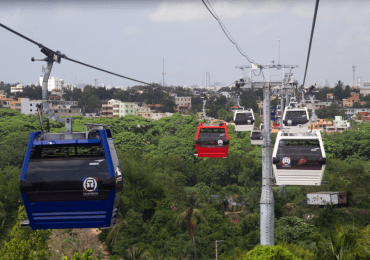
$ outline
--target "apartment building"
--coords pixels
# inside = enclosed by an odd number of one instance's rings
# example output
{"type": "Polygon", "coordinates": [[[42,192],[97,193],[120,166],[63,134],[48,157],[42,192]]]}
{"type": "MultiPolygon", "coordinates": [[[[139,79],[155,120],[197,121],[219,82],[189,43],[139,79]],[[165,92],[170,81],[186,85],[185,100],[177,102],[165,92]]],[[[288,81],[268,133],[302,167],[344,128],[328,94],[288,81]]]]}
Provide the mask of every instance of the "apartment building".
{"type": "Polygon", "coordinates": [[[23,92],[23,88],[24,88],[22,84],[19,84],[14,87],[11,87],[11,93],[23,92]]]}
{"type": "Polygon", "coordinates": [[[42,103],[42,100],[29,100],[29,98],[20,98],[21,102],[21,113],[27,115],[34,115],[38,112],[37,107],[37,105],[42,103]]]}
{"type": "Polygon", "coordinates": [[[102,106],[102,110],[101,117],[106,118],[122,117],[128,115],[136,115],[137,106],[135,103],[131,102],[132,103],[126,102],[120,102],[122,101],[112,99],[108,101],[108,104],[103,104],[102,106]]]}
{"type": "Polygon", "coordinates": [[[343,108],[350,107],[352,107],[354,103],[359,102],[359,93],[353,92],[351,92],[351,97],[350,97],[347,99],[343,99],[343,100],[342,104],[343,108]]]}
{"type": "Polygon", "coordinates": [[[152,119],[152,114],[153,114],[150,109],[149,107],[138,107],[137,106],[136,115],[143,117],[143,118],[152,119]]]}
{"type": "Polygon", "coordinates": [[[186,112],[190,110],[191,108],[191,98],[190,96],[188,97],[175,97],[176,111],[179,112],[186,112]]]}
{"type": "Polygon", "coordinates": [[[358,114],[358,113],[365,112],[370,113],[370,108],[344,108],[344,110],[345,114],[349,117],[348,118],[352,119],[356,119],[356,118],[358,114]]]}

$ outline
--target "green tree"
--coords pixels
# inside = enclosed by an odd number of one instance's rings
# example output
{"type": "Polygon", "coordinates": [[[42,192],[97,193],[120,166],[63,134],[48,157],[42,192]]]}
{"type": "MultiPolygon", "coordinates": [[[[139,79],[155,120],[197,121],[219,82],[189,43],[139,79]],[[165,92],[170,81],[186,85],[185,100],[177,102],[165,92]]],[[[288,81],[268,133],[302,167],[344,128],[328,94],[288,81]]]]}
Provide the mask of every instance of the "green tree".
{"type": "Polygon", "coordinates": [[[0,259],[33,260],[50,259],[51,253],[48,248],[47,242],[52,232],[51,230],[36,230],[34,231],[28,228],[21,228],[21,222],[26,219],[27,219],[27,215],[24,206],[20,206],[18,213],[17,222],[13,228],[10,236],[11,238],[4,246],[0,251],[0,259]]]}
{"type": "Polygon", "coordinates": [[[289,243],[296,242],[301,242],[305,240],[309,240],[312,233],[315,232],[316,228],[313,224],[307,223],[302,219],[293,215],[292,217],[282,217],[276,221],[277,232],[276,237],[277,241],[289,243]]]}
{"type": "Polygon", "coordinates": [[[289,250],[278,245],[272,246],[263,246],[261,245],[256,247],[252,250],[247,253],[245,258],[243,259],[246,260],[300,260],[292,254],[289,250]]]}
{"type": "Polygon", "coordinates": [[[320,237],[316,238],[316,250],[315,255],[317,260],[340,260],[349,259],[350,256],[355,257],[357,248],[356,248],[359,235],[358,231],[352,227],[344,225],[342,225],[338,222],[335,228],[335,232],[330,232],[330,237],[327,241],[320,237]]]}
{"type": "MultiPolygon", "coordinates": [[[[73,260],[97,260],[99,259],[94,259],[92,256],[93,253],[91,249],[87,249],[84,254],[81,255],[77,252],[74,253],[74,256],[70,259],[73,260]]],[[[66,256],[61,259],[63,260],[68,260],[68,256],[67,258],[66,256]]]]}
{"type": "Polygon", "coordinates": [[[194,253],[196,257],[195,235],[195,229],[197,224],[199,220],[202,220],[205,224],[209,224],[199,208],[197,208],[197,198],[195,194],[191,195],[187,195],[185,205],[184,209],[186,209],[178,216],[177,220],[181,225],[186,220],[188,233],[193,243],[194,253]]]}

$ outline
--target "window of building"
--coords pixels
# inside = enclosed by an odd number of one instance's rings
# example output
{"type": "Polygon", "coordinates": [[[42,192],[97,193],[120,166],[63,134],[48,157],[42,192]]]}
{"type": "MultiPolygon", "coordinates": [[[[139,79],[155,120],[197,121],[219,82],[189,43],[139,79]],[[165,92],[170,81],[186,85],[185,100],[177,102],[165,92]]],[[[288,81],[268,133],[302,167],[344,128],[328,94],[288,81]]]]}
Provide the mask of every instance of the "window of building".
{"type": "Polygon", "coordinates": [[[131,109],[133,106],[134,105],[131,105],[131,109]]]}
{"type": "Polygon", "coordinates": [[[54,113],[58,113],[58,110],[55,110],[54,113]]]}
{"type": "Polygon", "coordinates": [[[131,114],[133,112],[131,109],[131,114]]]}
{"type": "Polygon", "coordinates": [[[32,112],[32,109],[30,109],[30,112],[32,112]]]}
{"type": "Polygon", "coordinates": [[[125,106],[128,107],[128,105],[125,106]]]}
{"type": "Polygon", "coordinates": [[[125,110],[126,113],[128,113],[128,110],[125,110]]]}
{"type": "Polygon", "coordinates": [[[71,110],[69,110],[69,113],[71,113],[71,110]]]}
{"type": "Polygon", "coordinates": [[[32,104],[29,105],[32,106],[32,104]]]}

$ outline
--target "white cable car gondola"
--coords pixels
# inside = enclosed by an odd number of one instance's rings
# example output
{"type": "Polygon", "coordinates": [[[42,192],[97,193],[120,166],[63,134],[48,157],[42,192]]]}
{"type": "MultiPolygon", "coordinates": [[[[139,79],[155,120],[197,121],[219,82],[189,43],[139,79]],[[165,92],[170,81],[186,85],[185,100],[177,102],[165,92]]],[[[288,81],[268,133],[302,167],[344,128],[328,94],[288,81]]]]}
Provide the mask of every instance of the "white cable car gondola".
{"type": "Polygon", "coordinates": [[[306,107],[300,108],[294,108],[289,106],[285,108],[282,121],[284,129],[288,129],[290,133],[300,131],[300,124],[301,126],[309,122],[309,116],[308,111],[306,107]]]}
{"type": "Polygon", "coordinates": [[[252,132],[254,128],[255,118],[252,109],[245,109],[241,110],[236,110],[234,116],[235,131],[240,132],[245,131],[252,132]]]}
{"type": "Polygon", "coordinates": [[[320,187],[326,164],[326,156],[320,132],[298,133],[288,133],[280,131],[277,136],[273,153],[273,170],[276,181],[276,185],[316,185],[320,187]]]}
{"type": "Polygon", "coordinates": [[[254,145],[262,145],[263,141],[263,132],[262,134],[263,128],[263,124],[261,124],[260,129],[261,130],[254,130],[252,131],[250,136],[251,144],[254,145]]]}

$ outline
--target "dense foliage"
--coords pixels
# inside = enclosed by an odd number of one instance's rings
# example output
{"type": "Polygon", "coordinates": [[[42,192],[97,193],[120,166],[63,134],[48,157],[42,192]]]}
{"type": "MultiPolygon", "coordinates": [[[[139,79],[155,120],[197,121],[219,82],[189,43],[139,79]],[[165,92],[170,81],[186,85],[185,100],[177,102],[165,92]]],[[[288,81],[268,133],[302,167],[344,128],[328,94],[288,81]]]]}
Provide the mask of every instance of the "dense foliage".
{"type": "MultiPolygon", "coordinates": [[[[123,169],[124,185],[118,223],[115,228],[103,230],[98,237],[107,244],[112,254],[129,259],[130,255],[137,255],[137,259],[211,259],[215,257],[215,240],[224,240],[218,247],[219,256],[223,259],[257,259],[251,257],[260,254],[271,255],[271,259],[277,255],[290,255],[291,259],[317,259],[320,254],[330,257],[340,251],[343,259],[367,259],[369,251],[370,223],[369,215],[370,205],[368,184],[370,180],[369,154],[370,124],[358,124],[355,129],[339,134],[324,135],[324,142],[328,160],[324,178],[329,184],[316,187],[307,186],[287,188],[287,197],[281,197],[274,187],[275,207],[275,241],[280,247],[266,248],[255,248],[259,243],[259,204],[261,189],[261,147],[251,147],[248,132],[233,132],[233,126],[228,126],[230,141],[228,158],[195,158],[194,138],[199,123],[194,116],[176,115],[156,121],[133,116],[111,119],[91,119],[75,116],[74,131],[84,131],[84,123],[92,122],[110,125],[123,169]],[[334,208],[329,206],[324,208],[310,207],[305,204],[307,191],[347,191],[350,207],[334,208]],[[229,204],[232,199],[240,206],[232,208],[229,204]],[[350,231],[347,223],[355,227],[350,231]]],[[[0,214],[0,234],[3,248],[11,248],[9,242],[18,237],[11,227],[17,227],[18,208],[22,205],[19,189],[19,174],[30,131],[39,131],[38,116],[27,116],[9,109],[0,109],[0,214]]],[[[63,125],[51,121],[51,132],[64,132],[63,125]]],[[[21,213],[18,218],[26,218],[21,213]]]]}

